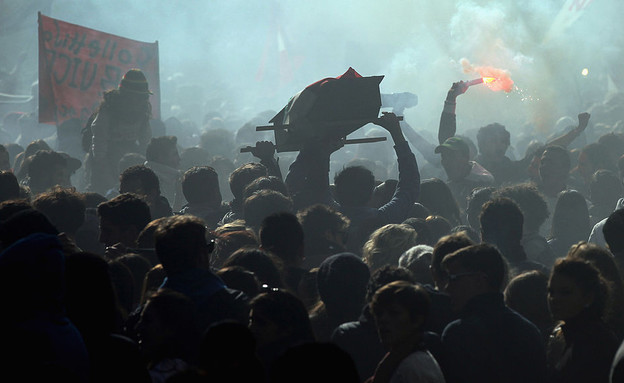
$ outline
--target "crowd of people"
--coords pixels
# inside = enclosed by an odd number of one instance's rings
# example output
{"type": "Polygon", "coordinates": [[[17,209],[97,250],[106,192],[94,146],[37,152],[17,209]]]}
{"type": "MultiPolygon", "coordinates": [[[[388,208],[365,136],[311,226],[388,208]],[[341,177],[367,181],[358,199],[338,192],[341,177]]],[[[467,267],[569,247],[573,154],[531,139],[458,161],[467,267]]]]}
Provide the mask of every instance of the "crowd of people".
{"type": "Polygon", "coordinates": [[[52,141],[36,135],[25,114],[9,113],[4,117],[0,153],[0,282],[7,309],[2,317],[3,373],[20,375],[20,381],[58,380],[70,382],[341,382],[405,383],[418,382],[624,382],[624,134],[619,123],[592,120],[593,111],[579,111],[577,122],[547,137],[523,138],[525,155],[517,155],[522,144],[500,123],[457,129],[456,105],[468,88],[464,81],[453,83],[443,104],[436,145],[391,111],[371,121],[392,143],[345,146],[342,136],[307,139],[296,153],[277,156],[274,144],[256,134],[254,127],[268,121],[266,112],[235,130],[225,128],[224,116],[208,112],[200,135],[178,119],[152,120],[149,85],[140,69],[128,70],[117,88],[105,93],[101,104],[88,121],[64,121],[52,141]],[[250,146],[251,156],[238,153],[240,146],[250,146]]]}

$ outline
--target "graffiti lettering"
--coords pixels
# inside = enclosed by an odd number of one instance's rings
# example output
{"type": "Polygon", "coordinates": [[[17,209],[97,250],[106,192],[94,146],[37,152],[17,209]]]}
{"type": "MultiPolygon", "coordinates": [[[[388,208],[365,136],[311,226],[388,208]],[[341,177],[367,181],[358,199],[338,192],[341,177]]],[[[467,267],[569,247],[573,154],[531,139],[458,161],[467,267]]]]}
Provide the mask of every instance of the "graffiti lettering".
{"type": "Polygon", "coordinates": [[[75,57],[73,60],[73,69],[71,79],[69,83],[69,86],[73,88],[77,88],[78,87],[75,81],[76,80],[76,76],[77,70],[80,65],[82,61],[80,58],[75,57]]]}
{"type": "Polygon", "coordinates": [[[114,66],[110,65],[106,65],[105,69],[104,74],[100,82],[100,86],[103,91],[117,87],[121,79],[122,73],[121,68],[114,66]]]}
{"type": "Polygon", "coordinates": [[[53,75],[55,80],[57,84],[62,84],[66,79],[69,73],[69,71],[71,67],[71,60],[69,56],[63,53],[59,53],[57,58],[66,60],[65,70],[63,76],[59,77],[57,69],[59,69],[59,65],[55,63],[53,75]]]}
{"type": "Polygon", "coordinates": [[[118,56],[118,60],[123,64],[130,64],[132,61],[132,55],[129,50],[123,49],[121,51],[120,49],[118,56]]]}
{"type": "Polygon", "coordinates": [[[98,66],[97,63],[95,63],[85,62],[83,69],[82,78],[80,85],[80,89],[81,91],[85,91],[89,89],[93,83],[96,75],[98,66]],[[89,68],[91,65],[93,68],[91,72],[91,76],[89,80],[85,81],[88,78],[89,68]]]}
{"type": "MultiPolygon", "coordinates": [[[[57,123],[71,117],[87,118],[99,104],[103,93],[108,90],[117,88],[124,73],[131,68],[141,68],[150,80],[150,88],[155,92],[154,101],[158,100],[158,43],[144,43],[105,33],[40,15],[39,44],[40,48],[39,85],[40,98],[39,121],[57,123]]],[[[153,104],[153,116],[159,116],[159,105],[153,104]]]]}
{"type": "Polygon", "coordinates": [[[89,51],[89,57],[94,58],[99,54],[100,50],[100,42],[97,40],[93,40],[89,43],[88,47],[89,51]]]}
{"type": "Polygon", "coordinates": [[[82,33],[75,32],[70,44],[68,48],[71,51],[76,55],[77,55],[81,52],[80,51],[85,44],[86,34],[82,33]]]}

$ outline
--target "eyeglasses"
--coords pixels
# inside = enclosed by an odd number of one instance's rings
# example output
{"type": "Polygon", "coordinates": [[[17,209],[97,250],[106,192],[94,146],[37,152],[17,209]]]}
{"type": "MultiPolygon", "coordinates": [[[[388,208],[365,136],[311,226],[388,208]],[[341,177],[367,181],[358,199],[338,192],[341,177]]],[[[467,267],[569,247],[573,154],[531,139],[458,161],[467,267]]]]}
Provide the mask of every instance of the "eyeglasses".
{"type": "Polygon", "coordinates": [[[464,273],[452,274],[448,274],[447,277],[448,282],[450,283],[455,282],[459,279],[463,277],[468,276],[480,274],[484,274],[481,272],[466,272],[464,273]]]}
{"type": "Polygon", "coordinates": [[[266,293],[277,292],[281,290],[278,288],[272,287],[266,284],[262,284],[260,290],[262,291],[260,292],[266,293]]]}

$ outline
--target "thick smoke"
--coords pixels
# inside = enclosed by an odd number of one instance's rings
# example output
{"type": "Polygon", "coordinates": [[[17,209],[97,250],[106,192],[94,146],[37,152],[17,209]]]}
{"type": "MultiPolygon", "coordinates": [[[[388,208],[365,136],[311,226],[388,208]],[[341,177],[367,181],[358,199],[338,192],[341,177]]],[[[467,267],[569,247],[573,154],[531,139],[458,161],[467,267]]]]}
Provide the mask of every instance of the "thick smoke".
{"type": "Polygon", "coordinates": [[[507,93],[513,91],[514,83],[510,76],[509,72],[506,70],[489,66],[473,66],[467,59],[463,58],[460,62],[463,68],[463,72],[467,74],[474,74],[483,78],[481,83],[485,83],[490,90],[497,91],[504,91],[507,93]]]}
{"type": "Polygon", "coordinates": [[[576,1],[587,6],[579,18],[568,26],[564,23],[554,24],[565,0],[491,1],[352,1],[320,0],[314,2],[225,0],[183,2],[177,1],[117,0],[99,1],[41,0],[1,2],[0,17],[1,68],[8,71],[17,63],[20,53],[25,52],[26,57],[17,82],[1,92],[29,94],[31,85],[37,78],[37,10],[52,17],[141,41],[159,41],[163,118],[174,116],[190,119],[201,126],[204,114],[213,111],[235,116],[240,124],[262,111],[281,109],[292,95],[319,78],[341,75],[350,65],[363,75],[385,75],[381,92],[413,92],[419,96],[419,106],[405,110],[406,119],[415,127],[435,132],[445,93],[454,81],[471,80],[474,74],[464,74],[460,60],[465,57],[475,67],[494,67],[507,71],[515,84],[511,93],[493,92],[485,86],[472,87],[458,102],[458,128],[467,131],[497,120],[513,132],[549,134],[558,118],[567,115],[574,116],[596,102],[602,102],[607,91],[624,83],[622,69],[622,23],[617,17],[622,14],[622,3],[616,0],[576,1]],[[588,71],[587,77],[580,74],[585,67],[588,71]]]}

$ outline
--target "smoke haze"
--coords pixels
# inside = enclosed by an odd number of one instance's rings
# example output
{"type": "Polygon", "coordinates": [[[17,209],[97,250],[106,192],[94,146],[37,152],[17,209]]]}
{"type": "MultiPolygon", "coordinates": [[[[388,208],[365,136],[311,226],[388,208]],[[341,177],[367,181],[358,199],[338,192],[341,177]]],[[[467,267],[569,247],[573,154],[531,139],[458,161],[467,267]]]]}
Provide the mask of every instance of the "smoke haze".
{"type": "Polygon", "coordinates": [[[525,131],[550,132],[556,120],[565,115],[575,116],[595,102],[602,102],[607,89],[624,83],[622,68],[622,2],[614,0],[578,0],[577,4],[587,6],[580,17],[568,27],[554,23],[565,1],[561,0],[455,1],[398,0],[376,1],[257,1],[229,0],[203,1],[91,0],[21,1],[0,1],[0,67],[10,71],[20,53],[26,52],[26,60],[14,90],[16,94],[30,94],[30,86],[37,78],[37,11],[54,18],[140,41],[159,42],[163,120],[171,116],[190,119],[201,125],[205,113],[216,110],[225,115],[235,115],[242,122],[265,110],[280,110],[292,95],[321,78],[338,76],[351,66],[364,76],[386,75],[381,87],[382,93],[411,92],[418,95],[420,105],[405,111],[406,120],[416,128],[436,132],[445,93],[454,81],[474,79],[474,74],[464,74],[460,61],[463,57],[476,67],[489,66],[507,70],[516,85],[511,93],[493,92],[484,86],[473,86],[458,102],[458,129],[469,130],[497,120],[513,132],[525,131]],[[589,69],[587,77],[580,74],[584,67],[589,69]]]}

